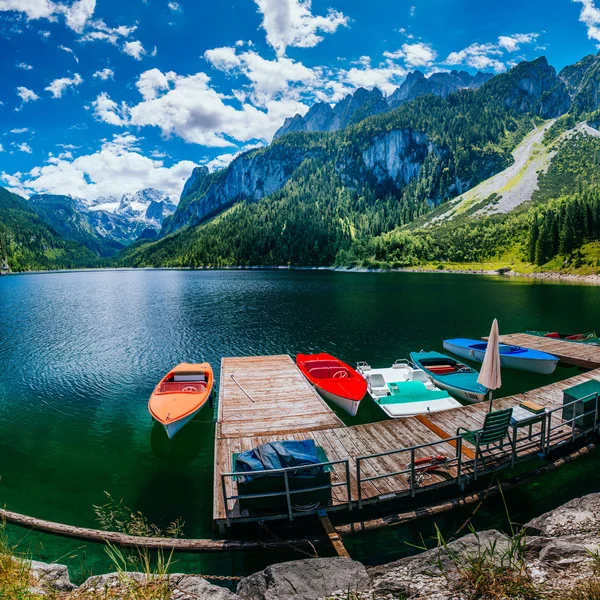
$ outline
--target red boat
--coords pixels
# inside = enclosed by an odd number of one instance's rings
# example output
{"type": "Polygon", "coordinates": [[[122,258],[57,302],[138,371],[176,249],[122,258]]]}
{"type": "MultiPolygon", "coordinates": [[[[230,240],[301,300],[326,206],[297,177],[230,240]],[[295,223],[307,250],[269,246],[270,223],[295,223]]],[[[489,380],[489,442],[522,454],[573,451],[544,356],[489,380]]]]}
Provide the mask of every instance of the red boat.
{"type": "Polygon", "coordinates": [[[296,355],[296,364],[308,380],[325,399],[329,400],[344,410],[352,416],[356,416],[361,401],[367,392],[367,382],[357,371],[345,363],[326,353],[320,353],[311,355],[301,354],[296,355]]]}

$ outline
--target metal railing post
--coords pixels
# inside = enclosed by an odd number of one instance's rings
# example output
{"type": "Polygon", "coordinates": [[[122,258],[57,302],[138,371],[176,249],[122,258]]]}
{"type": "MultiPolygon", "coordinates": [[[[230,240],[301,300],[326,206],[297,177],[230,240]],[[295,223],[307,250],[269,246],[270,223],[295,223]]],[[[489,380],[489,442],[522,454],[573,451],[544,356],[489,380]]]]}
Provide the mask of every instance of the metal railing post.
{"type": "Polygon", "coordinates": [[[475,450],[474,469],[474,478],[477,482],[478,476],[478,463],[479,451],[480,433],[476,433],[476,446],[475,450]]]}
{"type": "Polygon", "coordinates": [[[356,468],[357,486],[358,504],[358,508],[361,509],[362,507],[362,499],[361,478],[361,474],[360,465],[361,459],[360,457],[356,459],[356,468]]]}
{"type": "Polygon", "coordinates": [[[456,442],[457,464],[457,472],[458,486],[462,489],[461,481],[462,477],[462,437],[459,437],[456,442]]]}
{"type": "Polygon", "coordinates": [[[415,463],[415,452],[414,447],[411,447],[411,488],[410,486],[411,493],[411,497],[413,497],[414,499],[415,493],[415,484],[416,480],[415,463]]]}
{"type": "Polygon", "coordinates": [[[283,472],[284,477],[284,481],[288,511],[289,520],[292,521],[293,519],[293,514],[292,509],[290,492],[289,485],[288,473],[287,470],[283,472]]]}
{"type": "Polygon", "coordinates": [[[599,396],[597,391],[595,394],[596,397],[595,400],[595,414],[594,427],[594,431],[597,432],[598,426],[598,406],[599,396]]]}
{"type": "Polygon", "coordinates": [[[348,509],[351,510],[352,508],[351,490],[350,481],[350,468],[349,459],[346,459],[345,464],[346,486],[347,495],[348,503],[348,509]]]}
{"type": "Polygon", "coordinates": [[[224,504],[226,520],[227,527],[231,527],[230,515],[229,517],[228,499],[227,495],[225,479],[225,475],[221,473],[221,482],[224,504]]]}
{"type": "Polygon", "coordinates": [[[546,455],[548,455],[550,450],[550,444],[552,428],[552,419],[553,413],[552,411],[548,413],[547,418],[547,432],[546,449],[546,455]]]}
{"type": "MultiPolygon", "coordinates": [[[[573,405],[573,417],[571,425],[572,425],[572,429],[571,442],[573,443],[575,439],[576,425],[577,417],[576,408],[575,408],[578,403],[583,401],[579,400],[573,405]]],[[[583,407],[584,412],[585,411],[585,407],[583,407]]],[[[583,417],[582,415],[582,419],[583,421],[583,417]]]]}

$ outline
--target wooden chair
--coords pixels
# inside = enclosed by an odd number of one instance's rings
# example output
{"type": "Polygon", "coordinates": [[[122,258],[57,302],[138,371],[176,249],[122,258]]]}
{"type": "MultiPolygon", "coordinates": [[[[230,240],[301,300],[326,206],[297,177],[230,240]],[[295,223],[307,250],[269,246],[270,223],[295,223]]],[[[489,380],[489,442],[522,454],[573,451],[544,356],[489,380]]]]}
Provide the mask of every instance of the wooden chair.
{"type": "Polygon", "coordinates": [[[475,459],[474,464],[475,478],[477,478],[478,457],[480,458],[486,468],[485,459],[483,453],[484,446],[489,452],[489,447],[494,444],[498,444],[501,451],[504,441],[507,437],[514,453],[516,450],[514,442],[509,435],[509,430],[513,409],[511,408],[493,412],[486,414],[484,424],[482,428],[478,430],[468,430],[461,427],[457,429],[456,435],[461,437],[471,443],[476,447],[475,459]]]}

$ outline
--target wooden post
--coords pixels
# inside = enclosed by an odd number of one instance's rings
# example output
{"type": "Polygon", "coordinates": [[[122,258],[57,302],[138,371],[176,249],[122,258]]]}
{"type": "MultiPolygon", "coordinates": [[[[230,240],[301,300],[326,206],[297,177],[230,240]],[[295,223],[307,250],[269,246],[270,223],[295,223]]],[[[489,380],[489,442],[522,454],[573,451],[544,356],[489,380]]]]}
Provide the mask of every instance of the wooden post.
{"type": "Polygon", "coordinates": [[[344,545],[342,539],[328,517],[326,511],[319,511],[319,519],[332,545],[338,556],[347,558],[351,558],[344,545]]]}

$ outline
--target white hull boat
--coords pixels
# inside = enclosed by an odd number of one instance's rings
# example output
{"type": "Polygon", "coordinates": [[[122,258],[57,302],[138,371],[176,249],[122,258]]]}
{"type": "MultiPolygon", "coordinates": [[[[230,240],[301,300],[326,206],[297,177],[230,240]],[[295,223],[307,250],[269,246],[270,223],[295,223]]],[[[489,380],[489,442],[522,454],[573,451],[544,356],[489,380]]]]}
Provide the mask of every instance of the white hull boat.
{"type": "Polygon", "coordinates": [[[433,413],[460,407],[462,405],[447,393],[439,389],[425,372],[406,360],[398,360],[389,368],[373,369],[366,363],[362,362],[357,364],[357,371],[363,375],[367,381],[367,392],[384,413],[391,418],[403,418],[423,414],[433,413]]]}

